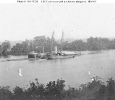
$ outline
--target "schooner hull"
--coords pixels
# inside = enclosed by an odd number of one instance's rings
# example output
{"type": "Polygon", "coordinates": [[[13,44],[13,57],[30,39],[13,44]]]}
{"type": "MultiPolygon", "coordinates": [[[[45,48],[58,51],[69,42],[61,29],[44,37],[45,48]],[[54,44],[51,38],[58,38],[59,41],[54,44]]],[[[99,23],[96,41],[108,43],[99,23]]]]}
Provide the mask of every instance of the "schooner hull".
{"type": "Polygon", "coordinates": [[[50,55],[46,58],[49,59],[63,59],[72,58],[76,57],[73,55],[64,55],[66,56],[58,55],[60,56],[56,55],[50,55]]]}

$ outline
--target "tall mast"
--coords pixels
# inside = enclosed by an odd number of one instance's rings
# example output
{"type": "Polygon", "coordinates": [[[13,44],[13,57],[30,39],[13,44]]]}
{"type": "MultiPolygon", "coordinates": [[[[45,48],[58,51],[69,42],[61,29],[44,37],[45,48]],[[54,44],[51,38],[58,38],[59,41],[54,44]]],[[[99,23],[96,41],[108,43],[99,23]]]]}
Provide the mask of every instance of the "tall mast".
{"type": "Polygon", "coordinates": [[[53,47],[53,43],[54,35],[54,31],[53,31],[51,43],[51,52],[52,54],[53,47]]]}
{"type": "Polygon", "coordinates": [[[61,44],[61,52],[63,48],[62,47],[63,43],[63,39],[64,33],[62,29],[62,33],[61,44]]]}
{"type": "Polygon", "coordinates": [[[44,52],[44,45],[43,47],[43,54],[44,52]]]}

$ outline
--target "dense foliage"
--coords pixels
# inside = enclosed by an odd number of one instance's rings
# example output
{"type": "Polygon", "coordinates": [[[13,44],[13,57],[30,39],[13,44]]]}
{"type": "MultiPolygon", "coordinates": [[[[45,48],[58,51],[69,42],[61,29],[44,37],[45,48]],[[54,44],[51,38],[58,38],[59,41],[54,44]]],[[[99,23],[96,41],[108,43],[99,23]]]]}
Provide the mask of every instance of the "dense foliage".
{"type": "Polygon", "coordinates": [[[7,56],[10,50],[10,42],[9,41],[5,41],[1,44],[3,45],[0,45],[0,55],[7,56]]]}
{"type": "Polygon", "coordinates": [[[82,85],[78,88],[80,89],[70,87],[66,90],[64,89],[65,85],[64,83],[65,81],[61,79],[60,81],[59,79],[56,81],[51,81],[45,86],[44,84],[40,84],[38,81],[38,79],[36,79],[36,82],[31,82],[29,88],[25,89],[21,88],[17,86],[14,88],[13,92],[11,92],[9,87],[0,87],[0,100],[115,100],[115,82],[112,78],[108,79],[106,86],[102,81],[101,81],[99,77],[95,77],[92,79],[94,79],[93,81],[86,84],[80,84],[82,85]]]}
{"type": "Polygon", "coordinates": [[[6,41],[1,44],[3,45],[0,45],[0,55],[7,56],[8,54],[13,55],[26,55],[30,52],[32,51],[39,52],[43,52],[43,49],[45,52],[49,52],[51,51],[51,47],[52,41],[53,39],[53,46],[57,46],[59,50],[62,46],[62,50],[80,51],[89,50],[102,50],[115,49],[115,39],[110,39],[112,40],[105,38],[96,38],[98,37],[94,38],[92,37],[88,38],[86,42],[85,42],[82,40],[76,40],[72,42],[64,41],[63,42],[61,46],[60,43],[57,42],[54,38],[52,39],[48,37],[47,38],[44,36],[38,36],[33,39],[31,40],[26,40],[21,43],[17,43],[16,45],[11,48],[10,43],[9,41],[6,41]],[[44,49],[43,48],[44,46],[44,49]]]}

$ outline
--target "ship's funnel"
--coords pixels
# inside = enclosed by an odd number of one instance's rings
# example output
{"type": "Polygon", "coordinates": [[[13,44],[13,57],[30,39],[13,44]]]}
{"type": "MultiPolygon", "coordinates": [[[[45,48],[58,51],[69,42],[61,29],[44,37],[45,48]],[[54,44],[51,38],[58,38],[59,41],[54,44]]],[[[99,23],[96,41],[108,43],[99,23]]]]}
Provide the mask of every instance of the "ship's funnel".
{"type": "Polygon", "coordinates": [[[55,54],[57,54],[57,46],[55,46],[54,49],[55,54]]]}

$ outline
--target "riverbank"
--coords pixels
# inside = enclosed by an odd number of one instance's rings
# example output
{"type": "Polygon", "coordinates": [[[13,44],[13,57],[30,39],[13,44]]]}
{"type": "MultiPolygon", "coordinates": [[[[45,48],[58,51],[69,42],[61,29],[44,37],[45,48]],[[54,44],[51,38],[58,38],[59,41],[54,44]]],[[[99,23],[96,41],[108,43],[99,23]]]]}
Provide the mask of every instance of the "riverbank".
{"type": "Polygon", "coordinates": [[[70,88],[66,90],[64,89],[65,85],[65,80],[59,80],[59,79],[56,81],[51,81],[45,85],[38,82],[38,79],[35,79],[35,82],[31,82],[29,87],[27,89],[23,88],[21,88],[17,86],[12,90],[14,91],[10,91],[10,87],[0,87],[0,100],[115,100],[115,80],[114,80],[111,78],[110,77],[106,83],[102,82],[100,78],[96,76],[96,77],[93,78],[92,82],[89,82],[85,84],[81,84],[79,88],[69,87],[70,88]]]}
{"type": "MultiPolygon", "coordinates": [[[[33,58],[29,59],[31,58],[28,59],[28,55],[10,55],[6,57],[5,55],[5,57],[3,56],[0,57],[4,59],[2,60],[0,60],[0,62],[12,61],[16,61],[29,60],[33,60],[34,59],[39,60],[41,58],[35,58],[31,59],[33,58]]],[[[83,51],[81,52],[79,53],[81,54],[76,54],[75,57],[78,56],[80,56],[86,54],[96,54],[104,52],[102,51],[83,51]]],[[[77,52],[75,51],[66,51],[64,52],[69,52],[69,53],[73,52],[77,52]]],[[[106,50],[105,49],[105,51],[106,51],[106,50]]]]}
{"type": "MultiPolygon", "coordinates": [[[[4,60],[2,60],[0,62],[6,62],[6,61],[22,61],[22,60],[35,60],[36,59],[36,60],[39,60],[39,59],[47,59],[47,55],[46,54],[41,54],[40,57],[33,57],[33,58],[32,57],[28,57],[28,55],[23,55],[27,57],[20,58],[20,56],[18,55],[17,58],[12,58],[12,57],[17,57],[13,55],[13,56],[12,55],[9,55],[9,56],[5,57],[4,56],[0,58],[4,58],[4,60]],[[12,56],[11,58],[10,56],[12,56]],[[19,58],[18,58],[19,57],[19,58]]],[[[81,53],[74,53],[74,54],[70,54],[74,52],[70,52],[70,51],[68,52],[66,51],[62,53],[66,55],[67,54],[68,56],[63,56],[63,57],[60,57],[55,59],[67,59],[67,58],[73,58],[77,56],[83,55],[81,53]],[[66,53],[66,54],[65,53],[66,53]],[[68,53],[68,54],[67,53],[68,53]]],[[[22,56],[22,55],[21,55],[22,56]]]]}

